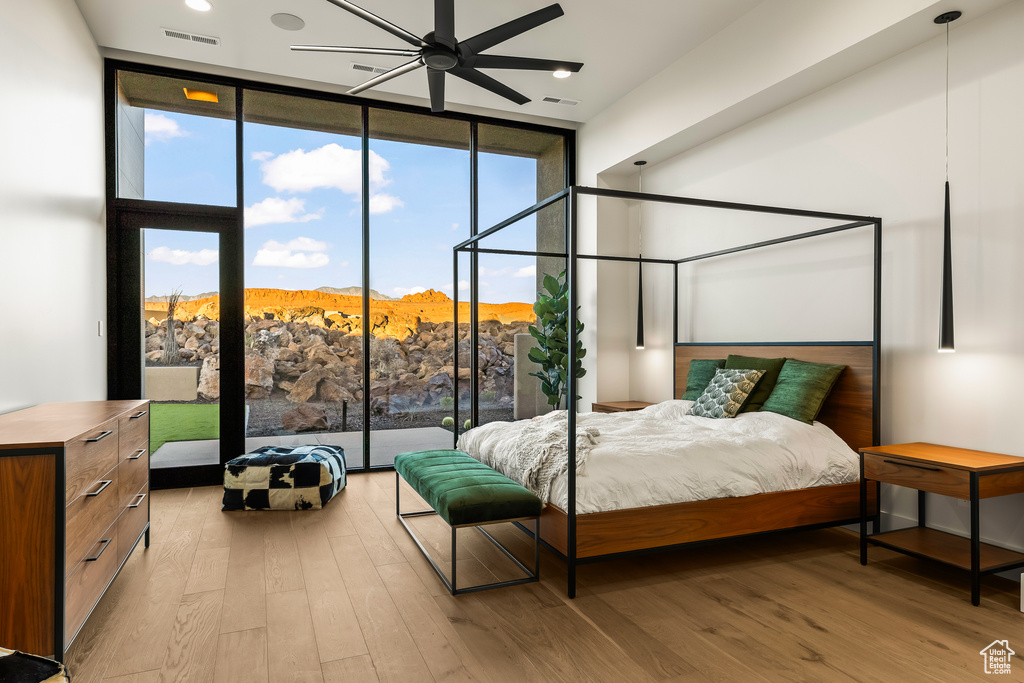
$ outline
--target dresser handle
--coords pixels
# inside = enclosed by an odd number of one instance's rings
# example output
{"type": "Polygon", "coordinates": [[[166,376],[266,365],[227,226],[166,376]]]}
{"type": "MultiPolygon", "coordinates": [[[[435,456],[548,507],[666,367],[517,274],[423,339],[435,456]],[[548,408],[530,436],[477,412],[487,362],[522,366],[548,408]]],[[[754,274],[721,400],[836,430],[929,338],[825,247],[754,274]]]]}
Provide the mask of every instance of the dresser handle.
{"type": "Polygon", "coordinates": [[[147,448],[141,448],[134,452],[135,453],[127,458],[132,460],[139,459],[146,452],[147,448]]]}
{"type": "Polygon", "coordinates": [[[102,554],[106,549],[112,540],[113,539],[102,539],[98,542],[102,546],[99,551],[95,555],[84,558],[84,561],[95,561],[99,559],[102,554]]]}
{"type": "Polygon", "coordinates": [[[147,494],[137,494],[136,498],[137,500],[131,504],[128,505],[129,508],[138,508],[145,499],[147,494]]]}
{"type": "Polygon", "coordinates": [[[920,465],[911,464],[909,463],[885,459],[884,462],[897,465],[930,471],[938,472],[942,471],[941,468],[928,467],[920,465]]]}
{"type": "Polygon", "coordinates": [[[85,495],[91,497],[97,496],[106,488],[112,483],[112,480],[102,480],[99,482],[101,485],[96,491],[86,493],[85,495]]]}
{"type": "Polygon", "coordinates": [[[137,419],[147,414],[149,412],[145,410],[143,410],[129,417],[131,418],[128,419],[137,419]]]}
{"type": "Polygon", "coordinates": [[[112,434],[112,430],[105,430],[99,435],[95,437],[85,439],[86,442],[97,442],[102,440],[112,434]]]}

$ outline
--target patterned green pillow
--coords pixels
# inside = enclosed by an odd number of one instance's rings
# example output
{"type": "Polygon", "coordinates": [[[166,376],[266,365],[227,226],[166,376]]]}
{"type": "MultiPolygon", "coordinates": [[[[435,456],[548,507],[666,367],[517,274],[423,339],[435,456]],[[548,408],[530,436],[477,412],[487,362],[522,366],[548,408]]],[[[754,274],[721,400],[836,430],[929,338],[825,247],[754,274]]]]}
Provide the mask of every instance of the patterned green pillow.
{"type": "Polygon", "coordinates": [[[725,359],[690,359],[685,392],[682,396],[682,400],[696,400],[703,392],[715,375],[716,370],[725,367],[725,359]]]}
{"type": "Polygon", "coordinates": [[[715,375],[704,391],[697,399],[689,414],[712,418],[734,418],[747,400],[761,378],[765,374],[765,370],[733,369],[717,369],[715,375]]]}

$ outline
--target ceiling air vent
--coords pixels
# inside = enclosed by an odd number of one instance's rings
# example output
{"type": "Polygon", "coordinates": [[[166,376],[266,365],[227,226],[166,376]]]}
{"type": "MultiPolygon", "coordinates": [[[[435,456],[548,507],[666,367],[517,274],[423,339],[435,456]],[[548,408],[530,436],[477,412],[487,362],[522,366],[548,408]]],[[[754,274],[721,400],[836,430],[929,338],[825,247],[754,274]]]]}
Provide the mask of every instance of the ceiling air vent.
{"type": "Polygon", "coordinates": [[[574,106],[578,105],[581,101],[565,98],[560,98],[548,96],[544,96],[542,100],[543,102],[574,106]]]}
{"type": "Polygon", "coordinates": [[[220,46],[220,39],[216,37],[207,36],[181,31],[164,28],[162,30],[165,36],[171,38],[209,45],[216,46],[220,46]]]}
{"type": "Polygon", "coordinates": [[[376,74],[383,74],[391,69],[358,63],[352,63],[352,69],[358,71],[376,74]]]}

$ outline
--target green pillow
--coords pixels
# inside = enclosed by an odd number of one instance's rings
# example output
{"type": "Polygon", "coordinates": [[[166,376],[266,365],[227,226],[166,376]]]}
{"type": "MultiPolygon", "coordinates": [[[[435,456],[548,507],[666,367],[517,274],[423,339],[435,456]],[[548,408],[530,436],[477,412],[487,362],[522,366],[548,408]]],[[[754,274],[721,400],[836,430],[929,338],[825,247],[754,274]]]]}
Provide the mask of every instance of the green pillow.
{"type": "Polygon", "coordinates": [[[700,396],[711,381],[717,370],[725,367],[725,359],[690,359],[685,392],[682,396],[682,400],[695,400],[700,396]]]}
{"type": "Polygon", "coordinates": [[[725,369],[756,369],[765,371],[749,399],[744,405],[741,412],[754,412],[759,411],[772,392],[786,359],[782,358],[763,358],[742,356],[730,354],[726,360],[725,369]]]}
{"type": "Polygon", "coordinates": [[[846,366],[814,363],[790,359],[786,359],[770,397],[763,405],[762,411],[778,413],[809,424],[813,422],[838,378],[846,366]]]}

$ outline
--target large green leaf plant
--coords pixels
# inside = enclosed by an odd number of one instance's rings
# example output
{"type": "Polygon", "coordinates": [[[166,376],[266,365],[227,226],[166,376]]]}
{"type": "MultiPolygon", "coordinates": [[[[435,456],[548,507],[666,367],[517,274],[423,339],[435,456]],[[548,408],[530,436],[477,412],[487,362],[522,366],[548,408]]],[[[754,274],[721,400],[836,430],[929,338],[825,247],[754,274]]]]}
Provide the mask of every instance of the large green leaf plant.
{"type": "MultiPolygon", "coordinates": [[[[568,392],[568,339],[569,301],[568,290],[564,271],[556,277],[546,274],[543,280],[543,287],[547,293],[538,291],[538,298],[532,309],[538,317],[539,327],[531,325],[528,330],[538,343],[538,347],[530,350],[529,359],[541,366],[541,371],[529,374],[540,379],[542,392],[548,397],[548,404],[557,409],[562,408],[563,400],[568,392]]],[[[581,363],[587,352],[578,339],[576,344],[575,377],[580,378],[587,374],[581,363]]],[[[583,330],[584,324],[577,319],[577,335],[583,330]]]]}

